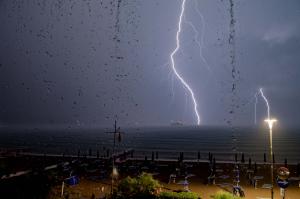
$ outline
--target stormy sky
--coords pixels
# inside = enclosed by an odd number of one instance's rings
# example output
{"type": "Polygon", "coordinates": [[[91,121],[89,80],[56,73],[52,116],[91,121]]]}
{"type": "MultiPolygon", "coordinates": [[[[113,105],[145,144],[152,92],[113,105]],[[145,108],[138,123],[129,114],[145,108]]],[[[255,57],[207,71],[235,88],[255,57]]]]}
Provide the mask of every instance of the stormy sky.
{"type": "MultiPolygon", "coordinates": [[[[35,127],[64,126],[86,127],[95,126],[110,126],[116,118],[122,126],[145,126],[168,125],[173,121],[180,121],[188,125],[194,125],[196,121],[190,96],[172,72],[170,64],[170,54],[176,46],[176,34],[182,0],[49,0],[0,0],[0,125],[5,126],[31,126],[35,127]]],[[[279,126],[299,126],[300,111],[300,2],[296,0],[233,0],[233,18],[231,12],[230,0],[187,0],[180,38],[180,49],[175,57],[176,66],[179,72],[193,90],[197,101],[202,125],[232,126],[254,126],[254,94],[262,86],[271,106],[271,115],[279,120],[279,126]],[[199,33],[198,40],[203,41],[200,50],[195,39],[194,31],[187,21],[193,24],[199,33]],[[236,78],[232,78],[232,54],[235,59],[236,78]],[[234,31],[234,45],[229,42],[229,36],[234,31]],[[202,48],[203,58],[199,55],[202,48]],[[229,25],[234,20],[234,26],[229,25]],[[235,89],[231,90],[234,82],[235,89]]],[[[257,106],[257,120],[259,125],[263,123],[263,119],[267,116],[264,101],[259,96],[257,106]]]]}

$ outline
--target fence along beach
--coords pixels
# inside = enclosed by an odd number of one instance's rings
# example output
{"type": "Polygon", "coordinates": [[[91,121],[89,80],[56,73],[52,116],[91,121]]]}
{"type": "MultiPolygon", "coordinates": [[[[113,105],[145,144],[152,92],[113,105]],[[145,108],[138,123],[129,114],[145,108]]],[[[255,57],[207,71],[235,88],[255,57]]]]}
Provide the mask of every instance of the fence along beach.
{"type": "MultiPolygon", "coordinates": [[[[139,129],[135,128],[129,129],[124,129],[124,134],[121,141],[116,144],[116,151],[121,152],[130,149],[134,150],[133,157],[138,159],[151,158],[153,152],[158,153],[159,159],[171,159],[176,161],[180,153],[184,153],[184,160],[197,161],[197,159],[208,160],[208,154],[211,152],[218,161],[235,161],[235,155],[240,160],[242,155],[246,161],[250,158],[253,162],[262,163],[270,161],[268,155],[264,158],[265,154],[269,154],[268,141],[268,135],[265,129],[242,129],[236,132],[234,138],[230,129],[222,128],[195,128],[191,127],[169,128],[149,128],[139,129]]],[[[32,131],[26,132],[1,132],[0,137],[0,148],[8,149],[23,148],[25,152],[36,154],[61,155],[68,156],[78,156],[78,153],[83,156],[98,156],[104,157],[112,153],[113,135],[104,133],[107,130],[80,130],[75,131],[69,131],[33,132],[32,131]]],[[[273,144],[275,163],[284,162],[286,158],[289,164],[296,164],[300,161],[300,157],[298,153],[300,150],[300,136],[296,130],[282,131],[274,131],[273,144]]]]}

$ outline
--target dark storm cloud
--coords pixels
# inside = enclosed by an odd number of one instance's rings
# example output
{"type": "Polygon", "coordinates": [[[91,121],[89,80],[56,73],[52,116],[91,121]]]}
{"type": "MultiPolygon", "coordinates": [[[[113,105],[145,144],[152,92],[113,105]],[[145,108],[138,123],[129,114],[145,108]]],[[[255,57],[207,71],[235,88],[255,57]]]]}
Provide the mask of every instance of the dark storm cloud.
{"type": "MultiPolygon", "coordinates": [[[[190,99],[178,81],[174,78],[168,65],[169,55],[175,46],[175,37],[181,1],[168,0],[160,1],[106,1],[59,1],[0,1],[0,22],[1,26],[0,39],[0,109],[1,123],[8,125],[60,125],[64,126],[75,125],[110,125],[117,116],[122,125],[168,125],[171,120],[180,120],[193,125],[195,121],[190,99]]],[[[260,86],[265,87],[265,93],[270,101],[272,114],[279,119],[282,125],[298,125],[300,115],[297,111],[300,107],[297,103],[300,99],[299,89],[300,85],[299,53],[300,49],[300,4],[298,0],[279,1],[258,1],[234,0],[236,69],[240,71],[236,84],[236,98],[234,102],[235,108],[233,120],[234,125],[252,125],[254,116],[253,95],[260,86]]],[[[203,124],[212,125],[225,125],[231,115],[232,91],[232,81],[230,59],[231,46],[228,42],[230,31],[230,1],[217,1],[204,0],[197,3],[205,21],[203,53],[210,67],[210,72],[199,57],[199,50],[195,44],[193,30],[184,23],[181,35],[182,49],[176,56],[177,68],[194,90],[199,103],[199,110],[203,124]]],[[[185,15],[188,20],[193,22],[200,32],[203,26],[194,8],[194,1],[188,0],[185,15]]],[[[265,108],[261,99],[258,104],[260,120],[265,116],[265,108]]]]}

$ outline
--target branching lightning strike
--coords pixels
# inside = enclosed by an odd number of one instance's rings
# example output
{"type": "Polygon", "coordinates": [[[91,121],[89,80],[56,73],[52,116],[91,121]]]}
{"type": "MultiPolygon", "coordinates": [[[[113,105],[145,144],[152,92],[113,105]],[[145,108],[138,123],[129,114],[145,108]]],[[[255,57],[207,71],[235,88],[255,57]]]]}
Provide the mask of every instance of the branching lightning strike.
{"type": "Polygon", "coordinates": [[[265,102],[267,109],[267,115],[269,121],[270,119],[270,108],[268,100],[265,96],[263,92],[263,88],[260,88],[259,91],[261,95],[265,102]]]}
{"type": "Polygon", "coordinates": [[[256,92],[254,96],[255,100],[254,105],[254,123],[257,124],[257,107],[258,99],[258,95],[262,95],[261,96],[265,103],[267,110],[267,120],[272,122],[272,123],[275,121],[271,121],[270,116],[270,107],[269,102],[263,91],[263,88],[259,88],[257,92],[256,92]]]}
{"type": "Polygon", "coordinates": [[[199,53],[200,57],[209,71],[210,71],[210,69],[205,58],[204,57],[202,53],[203,49],[202,51],[202,37],[199,42],[198,36],[199,38],[199,33],[193,23],[187,20],[185,16],[184,18],[184,22],[190,26],[191,26],[192,30],[193,28],[194,34],[195,34],[194,39],[199,48],[199,53]]]}
{"type": "Polygon", "coordinates": [[[176,48],[171,52],[170,56],[171,62],[171,66],[173,71],[175,75],[183,85],[189,92],[193,102],[195,115],[197,119],[197,125],[200,125],[200,118],[197,107],[198,107],[198,105],[193,91],[186,81],[181,76],[177,71],[175,64],[174,57],[180,48],[180,39],[179,39],[181,31],[182,25],[182,20],[184,13],[186,0],[182,0],[180,16],[179,15],[178,28],[176,34],[176,48]]]}
{"type": "Polygon", "coordinates": [[[200,40],[198,40],[199,34],[198,30],[197,29],[193,23],[189,21],[184,18],[186,23],[190,25],[192,28],[195,34],[195,41],[197,44],[199,48],[199,54],[201,59],[206,67],[208,71],[212,72],[210,67],[206,59],[203,55],[204,37],[206,26],[205,19],[198,7],[198,2],[199,1],[195,0],[195,5],[194,7],[197,14],[199,15],[201,23],[201,29],[200,40]]]}

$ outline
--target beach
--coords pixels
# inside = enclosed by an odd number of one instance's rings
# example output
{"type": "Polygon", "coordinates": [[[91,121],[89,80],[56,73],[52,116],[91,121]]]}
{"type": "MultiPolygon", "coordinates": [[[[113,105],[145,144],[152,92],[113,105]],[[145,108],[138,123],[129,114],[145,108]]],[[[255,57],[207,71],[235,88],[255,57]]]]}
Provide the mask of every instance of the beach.
{"type": "MultiPolygon", "coordinates": [[[[127,129],[120,142],[116,142],[114,157],[119,174],[119,180],[128,176],[136,177],[143,172],[152,173],[154,178],[158,180],[166,191],[172,191],[184,188],[177,183],[183,181],[188,175],[189,189],[197,193],[203,198],[209,198],[219,190],[226,190],[230,192],[236,183],[234,170],[237,164],[240,174],[240,185],[244,191],[246,198],[270,198],[270,191],[267,187],[270,182],[270,160],[268,144],[268,137],[262,129],[241,129],[233,133],[229,128],[191,128],[182,127],[175,128],[127,129]],[[171,175],[176,176],[175,183],[169,181],[171,175]],[[214,179],[208,178],[214,169],[214,179]]],[[[27,180],[36,175],[42,175],[46,183],[49,179],[50,190],[47,197],[51,198],[60,197],[62,182],[72,174],[78,176],[80,180],[77,185],[65,187],[65,191],[75,197],[90,198],[92,194],[99,198],[110,193],[111,182],[109,177],[112,167],[113,136],[103,131],[89,131],[55,132],[46,132],[37,134],[36,132],[12,132],[2,133],[0,142],[2,173],[0,177],[5,186],[9,192],[11,186],[19,181],[26,185],[27,180]]],[[[299,158],[298,154],[299,142],[296,131],[288,131],[284,133],[277,131],[274,135],[274,174],[276,178],[276,170],[283,165],[289,168],[291,180],[286,193],[286,198],[298,199],[299,191],[299,158]]],[[[274,178],[274,195],[279,198],[279,190],[274,178]]],[[[13,187],[11,191],[23,193],[24,189],[13,187]]]]}
{"type": "MultiPolygon", "coordinates": [[[[184,186],[177,183],[184,181],[186,176],[192,176],[188,178],[189,183],[188,187],[190,191],[198,193],[201,198],[206,199],[211,199],[214,194],[219,191],[223,191],[232,192],[233,184],[233,169],[235,164],[227,163],[229,164],[216,164],[217,171],[215,183],[210,185],[207,181],[209,167],[208,163],[190,164],[185,164],[186,169],[184,174],[180,175],[176,174],[176,180],[170,182],[170,168],[173,168],[174,163],[166,162],[159,162],[153,163],[154,167],[153,170],[143,165],[143,162],[140,162],[130,163],[128,167],[138,164],[141,165],[133,172],[127,171],[123,171],[124,165],[119,165],[120,169],[120,176],[119,180],[127,176],[136,177],[141,171],[152,173],[155,180],[158,179],[162,186],[162,191],[174,191],[183,190],[184,186]],[[228,178],[224,179],[225,174],[228,178]]],[[[255,188],[254,185],[250,185],[246,177],[246,170],[242,170],[245,165],[238,163],[241,168],[241,180],[240,184],[245,193],[245,199],[261,199],[270,198],[270,189],[262,187],[270,182],[269,173],[269,165],[258,165],[257,171],[256,175],[262,176],[264,178],[259,180],[255,188]]],[[[76,198],[80,197],[85,198],[90,198],[92,194],[100,198],[105,196],[105,194],[110,194],[111,188],[111,183],[110,179],[104,179],[101,181],[88,179],[87,177],[83,177],[78,185],[69,187],[65,189],[72,197],[76,198]]],[[[300,192],[299,181],[294,181],[286,190],[286,199],[298,199],[300,192]]],[[[54,198],[61,193],[61,187],[59,185],[53,188],[49,198],[54,198]]],[[[279,188],[275,182],[274,189],[274,198],[277,199],[281,198],[279,188]]],[[[296,175],[295,166],[289,166],[292,175],[296,175]]],[[[283,165],[277,165],[278,167],[283,165]]]]}
{"type": "MultiPolygon", "coordinates": [[[[248,162],[243,163],[240,161],[234,162],[230,161],[226,162],[223,161],[214,163],[209,160],[190,161],[186,160],[172,160],[158,159],[153,161],[148,159],[144,160],[131,158],[129,157],[120,161],[116,156],[115,165],[118,171],[118,179],[115,183],[128,176],[135,177],[144,172],[150,173],[162,186],[162,191],[183,191],[185,187],[181,183],[187,179],[189,190],[198,193],[201,198],[208,199],[218,191],[223,190],[231,193],[235,184],[235,171],[238,166],[240,184],[245,194],[245,198],[270,198],[270,189],[266,188],[270,182],[270,165],[266,163],[249,164],[248,162]],[[210,181],[209,178],[213,169],[215,178],[210,181]]],[[[43,179],[51,179],[51,184],[47,198],[52,199],[61,197],[62,182],[71,175],[70,172],[79,178],[79,183],[72,186],[64,185],[64,194],[68,194],[70,198],[90,198],[94,194],[97,198],[101,198],[110,193],[111,189],[111,180],[110,176],[111,168],[111,159],[107,158],[83,157],[41,156],[20,155],[13,158],[2,157],[1,164],[6,163],[13,168],[10,172],[19,173],[21,176],[6,175],[6,177],[1,179],[2,187],[6,187],[6,190],[0,190],[10,194],[9,189],[14,192],[24,192],[21,187],[17,187],[11,186],[17,182],[27,183],[25,181],[32,178],[39,179],[35,176],[43,176],[43,179]],[[19,171],[28,171],[26,174],[19,171]]],[[[275,164],[274,171],[274,177],[278,167],[287,166],[290,172],[290,184],[286,191],[286,199],[297,199],[300,194],[299,179],[299,168],[293,164],[286,165],[282,164],[275,164]]],[[[274,190],[275,198],[280,198],[279,189],[274,178],[274,190]]]]}

